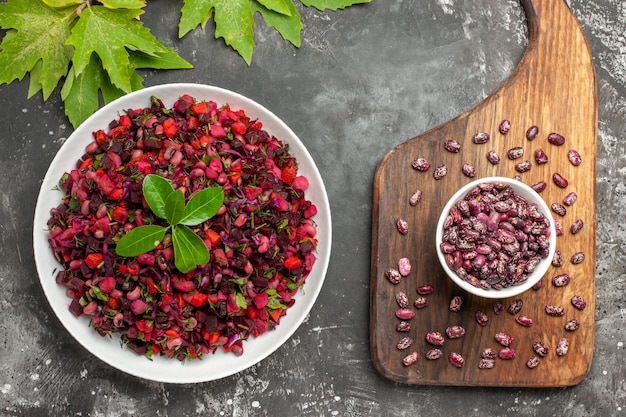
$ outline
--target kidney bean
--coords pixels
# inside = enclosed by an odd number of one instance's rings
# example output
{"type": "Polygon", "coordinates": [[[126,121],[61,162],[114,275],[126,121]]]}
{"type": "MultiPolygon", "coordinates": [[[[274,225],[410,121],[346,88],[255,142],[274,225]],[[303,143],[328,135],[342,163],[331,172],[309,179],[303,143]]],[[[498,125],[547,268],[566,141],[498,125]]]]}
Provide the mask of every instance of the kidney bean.
{"type": "Polygon", "coordinates": [[[432,294],[434,291],[434,287],[430,284],[425,284],[427,285],[418,286],[416,292],[421,295],[425,295],[432,294]]]}
{"type": "Polygon", "coordinates": [[[562,175],[558,173],[554,173],[552,177],[553,181],[558,187],[562,188],[566,188],[568,185],[569,184],[567,179],[565,179],[562,175]]]}
{"type": "Polygon", "coordinates": [[[534,126],[529,127],[526,133],[526,138],[530,141],[534,140],[538,135],[539,130],[537,126],[533,125],[534,126]]]}
{"type": "Polygon", "coordinates": [[[453,296],[450,302],[449,307],[449,311],[453,312],[457,312],[461,309],[463,302],[463,297],[458,295],[457,296],[453,296]]]}
{"type": "Polygon", "coordinates": [[[557,214],[561,216],[565,216],[567,213],[567,209],[562,205],[558,203],[552,203],[551,206],[552,211],[557,214]]]}
{"type": "Polygon", "coordinates": [[[531,187],[535,192],[540,193],[545,190],[546,186],[547,186],[546,182],[542,181],[540,181],[532,185],[531,186],[531,187]]]}
{"type": "Polygon", "coordinates": [[[516,352],[513,348],[509,347],[503,347],[503,348],[499,350],[498,355],[499,358],[505,360],[511,360],[515,358],[516,352]]]}
{"type": "Polygon", "coordinates": [[[509,131],[511,127],[511,122],[507,119],[503,119],[500,124],[499,127],[499,132],[504,135],[506,135],[509,131]]]}
{"type": "Polygon", "coordinates": [[[572,319],[565,323],[564,327],[566,331],[571,332],[578,330],[580,326],[580,324],[576,319],[572,319]]]}
{"type": "Polygon", "coordinates": [[[398,260],[398,270],[401,276],[405,277],[409,275],[410,275],[412,267],[409,259],[405,257],[403,257],[398,260]]]}
{"type": "Polygon", "coordinates": [[[422,192],[420,189],[416,189],[416,190],[411,196],[409,200],[409,204],[412,206],[415,206],[421,201],[422,197],[422,192]]]}
{"type": "Polygon", "coordinates": [[[433,348],[433,349],[428,350],[425,355],[426,358],[430,360],[435,360],[440,358],[443,354],[442,350],[437,348],[433,348]]]}
{"type": "Polygon", "coordinates": [[[495,364],[495,360],[494,359],[486,358],[481,358],[478,364],[478,368],[481,369],[490,369],[494,368],[495,364]]]}
{"type": "Polygon", "coordinates": [[[564,308],[559,306],[551,305],[546,305],[545,310],[547,315],[555,317],[559,317],[564,315],[564,308]]]}
{"type": "Polygon", "coordinates": [[[583,219],[578,219],[571,225],[570,230],[570,231],[572,234],[576,234],[582,230],[584,224],[582,220],[583,219]]]}
{"type": "Polygon", "coordinates": [[[555,351],[557,355],[561,357],[566,355],[568,353],[569,343],[568,339],[566,338],[561,338],[557,343],[557,345],[555,351]]]}
{"type": "Polygon", "coordinates": [[[464,165],[463,163],[461,170],[464,175],[470,178],[472,178],[476,175],[476,171],[475,167],[469,164],[465,163],[464,165]]]}
{"type": "Polygon", "coordinates": [[[424,297],[419,297],[415,299],[414,304],[413,304],[415,308],[420,309],[422,309],[428,306],[429,305],[429,301],[424,297]]]}
{"type": "Polygon", "coordinates": [[[412,167],[417,170],[421,172],[424,172],[431,168],[431,163],[426,159],[422,157],[416,157],[412,162],[412,167]]]}
{"type": "Polygon", "coordinates": [[[401,332],[408,332],[411,330],[411,326],[410,322],[404,321],[400,321],[396,326],[396,331],[401,332]]]}
{"type": "Polygon", "coordinates": [[[503,303],[499,301],[495,301],[493,307],[494,312],[496,315],[500,315],[504,310],[503,303]]]}
{"type": "Polygon", "coordinates": [[[445,143],[444,144],[444,148],[448,151],[453,153],[457,153],[461,150],[461,146],[459,142],[453,139],[447,139],[445,143]]]}
{"type": "Polygon", "coordinates": [[[427,333],[425,338],[428,343],[435,346],[443,346],[443,345],[445,341],[444,336],[439,332],[435,331],[431,331],[427,333]]]}
{"type": "Polygon", "coordinates": [[[477,310],[475,314],[475,319],[480,326],[485,327],[488,323],[489,319],[488,315],[484,312],[480,310],[477,310]]]}
{"type": "Polygon", "coordinates": [[[498,154],[493,150],[491,150],[487,152],[486,156],[488,161],[493,165],[498,165],[500,162],[500,158],[498,154]]]}
{"type": "Polygon", "coordinates": [[[507,152],[507,154],[508,158],[512,160],[520,158],[524,155],[524,150],[522,147],[518,146],[516,147],[510,148],[507,152]]]}
{"type": "Polygon", "coordinates": [[[495,334],[495,340],[503,346],[508,347],[513,343],[514,339],[510,334],[503,332],[499,332],[495,334]]]}
{"type": "Polygon", "coordinates": [[[587,304],[585,300],[579,295],[575,295],[571,298],[571,302],[573,306],[579,310],[583,310],[586,308],[587,304]]]}
{"type": "Polygon", "coordinates": [[[533,290],[537,291],[543,287],[543,280],[540,280],[536,282],[532,287],[533,290]]]}
{"type": "Polygon", "coordinates": [[[569,192],[563,199],[563,204],[567,206],[570,206],[574,204],[574,203],[577,199],[577,194],[574,192],[569,192]]]}
{"type": "Polygon", "coordinates": [[[563,261],[560,250],[556,250],[553,257],[551,264],[555,267],[559,267],[563,265],[563,261]]]}
{"type": "Polygon", "coordinates": [[[464,366],[465,362],[465,361],[462,355],[456,352],[450,352],[448,356],[449,362],[454,366],[458,368],[462,368],[464,366]]]}
{"type": "Polygon", "coordinates": [[[396,221],[396,227],[399,233],[405,235],[407,234],[409,230],[408,223],[407,221],[401,218],[398,218],[396,221]]]}
{"type": "Polygon", "coordinates": [[[398,291],[395,296],[396,301],[400,308],[407,308],[409,305],[409,300],[407,294],[402,291],[398,291]]]}
{"type": "Polygon", "coordinates": [[[538,165],[541,165],[547,163],[549,159],[548,156],[544,150],[540,148],[539,148],[535,150],[534,154],[535,160],[538,165]]]}
{"type": "Polygon", "coordinates": [[[418,352],[413,352],[403,358],[403,364],[406,366],[410,366],[417,362],[419,358],[419,356],[418,352]]]}
{"type": "Polygon", "coordinates": [[[519,324],[525,327],[531,327],[533,324],[533,320],[529,317],[523,315],[519,315],[515,317],[515,321],[519,324]]]}
{"type": "Polygon", "coordinates": [[[528,172],[532,167],[532,165],[529,160],[525,160],[525,161],[518,163],[515,166],[516,171],[523,173],[528,172]]]}
{"type": "Polygon", "coordinates": [[[575,166],[579,166],[582,162],[582,160],[581,156],[579,152],[571,148],[568,152],[568,158],[571,164],[575,166]]]}
{"type": "Polygon", "coordinates": [[[570,262],[573,264],[579,264],[583,262],[585,258],[585,257],[584,253],[579,251],[579,252],[574,253],[570,259],[570,262]]]}
{"type": "Polygon", "coordinates": [[[409,337],[404,337],[400,339],[396,346],[398,350],[404,350],[411,346],[413,342],[413,340],[409,337]]]}
{"type": "Polygon", "coordinates": [[[486,347],[488,348],[484,348],[481,352],[481,358],[486,359],[495,359],[497,356],[497,351],[494,349],[490,347],[486,347]]]}
{"type": "Polygon", "coordinates": [[[566,273],[565,273],[554,276],[552,280],[554,286],[558,287],[562,287],[567,285],[570,281],[570,276],[566,273]]]}
{"type": "Polygon", "coordinates": [[[447,174],[448,170],[447,166],[445,164],[441,164],[434,169],[433,176],[435,180],[438,180],[442,178],[447,174]]]}
{"type": "Polygon", "coordinates": [[[560,222],[557,218],[553,218],[554,223],[555,225],[556,235],[559,236],[563,235],[564,231],[564,230],[561,223],[560,222]]]}
{"type": "Polygon", "coordinates": [[[529,369],[533,369],[537,367],[540,363],[541,361],[539,357],[537,356],[533,356],[527,360],[526,365],[529,369]]]}
{"type": "Polygon", "coordinates": [[[532,345],[534,351],[539,355],[543,357],[547,356],[549,352],[549,350],[548,346],[544,343],[540,341],[534,341],[532,345]]]}
{"type": "Polygon", "coordinates": [[[561,146],[565,143],[565,139],[561,134],[553,132],[549,134],[547,139],[549,143],[550,143],[557,146],[561,146]]]}
{"type": "Polygon", "coordinates": [[[522,299],[517,298],[519,299],[516,299],[512,300],[508,308],[508,312],[513,315],[514,315],[520,312],[523,306],[523,302],[522,299]]]}
{"type": "Polygon", "coordinates": [[[483,144],[489,141],[490,137],[489,133],[484,132],[480,132],[480,133],[475,134],[472,139],[473,143],[476,144],[483,144]]]}
{"type": "Polygon", "coordinates": [[[396,284],[400,283],[402,276],[398,270],[394,268],[390,268],[385,271],[385,275],[389,282],[393,283],[391,284],[396,284]]]}
{"type": "Polygon", "coordinates": [[[462,326],[456,325],[452,326],[447,327],[445,331],[448,338],[453,339],[459,338],[465,335],[465,330],[462,326]]]}
{"type": "Polygon", "coordinates": [[[396,312],[396,317],[401,320],[405,320],[404,321],[413,319],[415,315],[415,313],[412,309],[406,308],[399,308],[396,312]]]}

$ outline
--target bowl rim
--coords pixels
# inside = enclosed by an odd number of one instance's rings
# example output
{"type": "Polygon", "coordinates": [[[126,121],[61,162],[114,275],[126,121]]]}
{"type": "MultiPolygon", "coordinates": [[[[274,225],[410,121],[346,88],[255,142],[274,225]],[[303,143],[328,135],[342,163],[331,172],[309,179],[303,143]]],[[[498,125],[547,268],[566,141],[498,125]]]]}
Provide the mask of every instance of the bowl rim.
{"type": "Polygon", "coordinates": [[[436,252],[439,262],[445,273],[457,286],[474,295],[491,299],[503,299],[519,295],[531,288],[544,277],[549,268],[556,249],[556,232],[555,221],[545,200],[534,190],[528,185],[517,179],[499,176],[491,176],[476,179],[459,188],[450,198],[442,210],[437,223],[435,237],[436,252]],[[525,194],[531,196],[532,200],[524,196],[531,203],[535,203],[539,206],[539,210],[550,219],[550,234],[549,238],[550,244],[548,256],[540,261],[536,268],[523,283],[498,290],[492,289],[487,289],[476,287],[459,277],[446,263],[444,255],[440,249],[443,232],[443,224],[452,206],[462,199],[465,194],[477,185],[486,182],[492,183],[501,182],[514,186],[516,193],[520,190],[525,194]]]}

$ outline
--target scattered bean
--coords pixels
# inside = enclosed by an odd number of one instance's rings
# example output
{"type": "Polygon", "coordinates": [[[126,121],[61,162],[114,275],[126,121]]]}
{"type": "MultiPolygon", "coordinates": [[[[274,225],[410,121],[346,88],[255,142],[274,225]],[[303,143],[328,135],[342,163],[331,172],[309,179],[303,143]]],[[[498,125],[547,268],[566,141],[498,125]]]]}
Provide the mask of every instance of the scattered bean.
{"type": "Polygon", "coordinates": [[[396,221],[396,225],[397,229],[401,234],[405,235],[407,234],[409,230],[408,223],[407,221],[401,218],[398,218],[396,221]]]}
{"type": "Polygon", "coordinates": [[[433,348],[433,349],[428,350],[425,355],[426,359],[433,360],[439,359],[443,354],[442,350],[437,348],[433,348]]]}
{"type": "Polygon", "coordinates": [[[582,230],[584,224],[582,220],[583,219],[578,219],[571,225],[570,230],[570,231],[572,234],[576,234],[582,230]]]}
{"type": "Polygon", "coordinates": [[[452,326],[447,327],[445,331],[448,338],[453,339],[459,338],[465,335],[465,330],[462,326],[456,325],[452,326]]]}
{"type": "Polygon", "coordinates": [[[566,338],[562,338],[557,342],[557,346],[555,350],[557,355],[561,357],[566,355],[568,353],[569,343],[568,339],[566,338]]]}
{"type": "Polygon", "coordinates": [[[526,134],[526,138],[530,141],[534,140],[538,135],[539,130],[537,126],[533,125],[527,130],[526,134]]]}
{"type": "Polygon", "coordinates": [[[560,222],[557,218],[553,218],[554,223],[555,225],[556,235],[559,236],[563,235],[564,231],[564,230],[561,223],[560,222]]]}
{"type": "Polygon", "coordinates": [[[500,158],[498,154],[493,150],[491,150],[487,152],[486,156],[488,161],[493,165],[498,165],[500,162],[500,158]]]}
{"type": "Polygon", "coordinates": [[[573,306],[579,310],[583,310],[586,308],[587,304],[585,300],[579,295],[575,295],[571,298],[571,302],[573,306]]]}
{"type": "Polygon", "coordinates": [[[523,315],[519,315],[515,317],[515,321],[519,324],[525,327],[531,327],[533,324],[533,320],[529,317],[523,315]]]}
{"type": "Polygon", "coordinates": [[[399,284],[401,280],[402,276],[398,270],[394,268],[390,268],[386,270],[385,275],[388,280],[393,284],[399,284]]]}
{"type": "Polygon", "coordinates": [[[569,321],[564,325],[565,330],[570,332],[578,330],[579,326],[580,328],[580,323],[575,319],[573,319],[569,321]]]}
{"type": "Polygon", "coordinates": [[[535,150],[534,154],[535,160],[538,165],[541,165],[547,163],[549,159],[548,156],[544,150],[540,148],[539,148],[535,150]]]}
{"type": "Polygon", "coordinates": [[[565,216],[567,213],[567,209],[562,205],[558,203],[552,203],[551,206],[552,211],[556,214],[560,215],[561,216],[565,216]]]}
{"type": "Polygon", "coordinates": [[[412,309],[406,308],[399,308],[396,312],[396,317],[401,320],[410,320],[414,318],[415,314],[415,313],[412,309]]]}
{"type": "Polygon", "coordinates": [[[516,299],[512,300],[507,310],[510,314],[514,315],[520,312],[523,306],[523,302],[522,299],[517,298],[519,299],[516,299]]]}
{"type": "Polygon", "coordinates": [[[401,276],[405,277],[409,275],[410,275],[412,267],[409,259],[405,257],[403,257],[398,260],[398,270],[401,276]]]}
{"type": "Polygon", "coordinates": [[[457,153],[461,150],[461,146],[459,142],[453,139],[447,139],[444,145],[444,148],[448,151],[453,153],[457,153]]]}
{"type": "Polygon", "coordinates": [[[495,359],[497,356],[497,351],[494,349],[490,347],[486,347],[488,348],[484,348],[481,352],[481,358],[486,359],[495,359]]]}
{"type": "Polygon", "coordinates": [[[524,155],[524,150],[522,147],[518,146],[516,147],[510,148],[507,152],[507,154],[508,158],[512,160],[520,158],[524,155]]]}
{"type": "Polygon", "coordinates": [[[460,354],[456,352],[451,352],[448,356],[449,362],[454,366],[458,368],[460,368],[464,366],[465,361],[461,354],[460,354]]]}
{"type": "Polygon", "coordinates": [[[547,186],[546,182],[542,181],[540,181],[532,185],[531,186],[531,187],[535,192],[540,193],[543,191],[544,191],[547,186]]]}
{"type": "Polygon", "coordinates": [[[540,341],[535,341],[532,346],[534,351],[539,355],[543,357],[547,356],[549,352],[549,350],[548,346],[544,343],[540,341]]]}
{"type": "Polygon", "coordinates": [[[428,306],[429,305],[429,301],[424,297],[419,297],[415,299],[414,303],[414,307],[418,309],[422,309],[428,306]]]}
{"type": "Polygon", "coordinates": [[[450,302],[449,307],[449,311],[453,312],[457,312],[461,309],[463,302],[463,298],[464,297],[456,295],[458,296],[453,296],[450,302]]]}
{"type": "Polygon", "coordinates": [[[433,174],[434,179],[437,180],[438,180],[442,178],[446,175],[448,170],[446,165],[444,164],[440,164],[442,165],[437,166],[434,171],[433,174]]]}
{"type": "Polygon", "coordinates": [[[416,292],[421,295],[425,295],[432,294],[434,291],[434,287],[430,284],[425,284],[427,285],[418,286],[416,292]]]}
{"type": "Polygon", "coordinates": [[[574,192],[569,192],[563,199],[563,204],[570,206],[574,204],[574,203],[577,199],[577,194],[574,192]]]}
{"type": "Polygon", "coordinates": [[[584,252],[579,252],[581,251],[574,253],[570,259],[570,262],[573,264],[579,264],[583,262],[585,258],[584,252]]]}
{"type": "Polygon", "coordinates": [[[568,180],[564,178],[561,174],[557,173],[554,173],[552,177],[553,181],[558,187],[562,188],[566,188],[568,185],[568,180]]]}
{"type": "Polygon", "coordinates": [[[488,315],[484,312],[480,310],[477,310],[475,314],[475,319],[480,326],[485,327],[488,323],[489,319],[488,315]]]}
{"type": "Polygon", "coordinates": [[[472,139],[474,144],[483,144],[489,141],[490,137],[491,136],[487,133],[485,132],[482,132],[475,134],[472,139]]]}
{"type": "Polygon", "coordinates": [[[405,321],[400,321],[396,326],[396,331],[401,332],[409,332],[411,329],[411,325],[409,322],[405,321]]]}
{"type": "Polygon", "coordinates": [[[475,167],[469,164],[465,163],[462,167],[462,173],[466,176],[470,178],[472,178],[476,175],[476,171],[475,167]]]}
{"type": "Polygon", "coordinates": [[[499,358],[505,360],[511,360],[515,358],[516,353],[514,349],[510,347],[503,347],[503,348],[499,350],[498,355],[499,358]]]}
{"type": "Polygon", "coordinates": [[[436,346],[443,346],[443,345],[445,341],[444,335],[439,332],[435,331],[431,331],[426,334],[426,341],[430,344],[436,346]]]}
{"type": "Polygon", "coordinates": [[[495,340],[503,346],[508,347],[513,343],[514,339],[510,334],[502,332],[499,332],[495,334],[495,340]]]}
{"type": "Polygon", "coordinates": [[[426,159],[422,157],[417,157],[419,158],[415,158],[412,162],[412,167],[417,170],[423,172],[427,171],[431,167],[431,163],[426,159]]]}
{"type": "Polygon", "coordinates": [[[532,165],[529,160],[525,160],[525,161],[518,163],[515,166],[516,171],[523,173],[528,172],[532,167],[532,165]]]}
{"type": "Polygon", "coordinates": [[[570,281],[570,276],[566,273],[565,273],[554,276],[552,280],[554,286],[558,287],[562,287],[567,285],[570,281]]]}
{"type": "Polygon", "coordinates": [[[417,189],[411,196],[409,200],[409,204],[412,206],[415,206],[421,201],[422,197],[422,191],[419,189],[417,189]]]}
{"type": "Polygon", "coordinates": [[[481,358],[478,364],[478,368],[481,369],[490,369],[494,368],[495,364],[495,360],[494,359],[486,358],[481,358]]]}
{"type": "Polygon", "coordinates": [[[496,315],[500,315],[504,310],[504,308],[502,302],[498,301],[495,301],[493,307],[494,312],[496,315]]]}
{"type": "Polygon", "coordinates": [[[535,283],[532,287],[533,290],[537,291],[543,287],[543,280],[541,279],[535,283]]]}
{"type": "Polygon", "coordinates": [[[418,361],[419,357],[419,356],[418,352],[413,352],[403,358],[403,363],[405,366],[409,366],[412,365],[418,361]]]}
{"type": "Polygon", "coordinates": [[[407,308],[409,305],[409,301],[408,297],[405,292],[401,291],[398,291],[395,296],[396,301],[400,308],[407,308]]]}
{"type": "Polygon", "coordinates": [[[559,146],[563,145],[565,142],[565,138],[560,134],[553,132],[548,135],[548,142],[554,145],[559,146]]]}
{"type": "Polygon", "coordinates": [[[546,305],[545,310],[547,315],[555,317],[559,317],[564,315],[564,308],[559,306],[551,305],[546,305]]]}
{"type": "Polygon", "coordinates": [[[582,162],[582,160],[581,156],[579,152],[571,148],[568,152],[568,158],[571,164],[575,166],[579,166],[582,162]]]}
{"type": "Polygon", "coordinates": [[[509,131],[511,127],[511,122],[507,119],[503,119],[500,124],[499,127],[499,132],[504,135],[506,135],[509,131]]]}
{"type": "Polygon", "coordinates": [[[527,360],[526,365],[529,369],[533,369],[537,367],[540,363],[541,359],[537,356],[533,356],[527,360]]]}
{"type": "Polygon", "coordinates": [[[396,346],[398,350],[404,350],[411,346],[413,342],[413,340],[409,337],[403,337],[397,344],[397,346],[396,346]]]}

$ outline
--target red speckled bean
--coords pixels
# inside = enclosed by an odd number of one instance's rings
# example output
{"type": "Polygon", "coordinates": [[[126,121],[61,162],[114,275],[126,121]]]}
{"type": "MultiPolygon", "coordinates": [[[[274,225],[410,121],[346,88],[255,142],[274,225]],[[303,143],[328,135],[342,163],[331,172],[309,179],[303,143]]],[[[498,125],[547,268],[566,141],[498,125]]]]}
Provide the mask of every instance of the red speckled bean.
{"type": "Polygon", "coordinates": [[[435,346],[443,346],[443,345],[445,341],[444,335],[439,332],[435,331],[431,331],[427,333],[425,338],[428,343],[435,346]]]}
{"type": "Polygon", "coordinates": [[[498,352],[498,356],[500,359],[507,360],[511,360],[515,358],[516,353],[514,349],[510,347],[504,347],[498,352]]]}
{"type": "Polygon", "coordinates": [[[448,338],[453,339],[459,338],[465,335],[465,330],[462,326],[454,325],[455,326],[451,326],[447,327],[445,331],[448,338]]]}
{"type": "Polygon", "coordinates": [[[475,134],[472,139],[474,144],[483,144],[489,141],[490,137],[491,136],[487,133],[485,132],[482,132],[475,134]]]}
{"type": "Polygon", "coordinates": [[[526,133],[526,138],[530,141],[534,140],[538,135],[539,130],[537,126],[533,125],[534,126],[529,127],[526,133]]]}
{"type": "Polygon", "coordinates": [[[571,164],[575,166],[579,166],[582,162],[582,158],[579,152],[571,148],[568,152],[568,158],[571,164]]]}
{"type": "Polygon", "coordinates": [[[548,135],[548,142],[552,144],[557,146],[561,146],[565,143],[565,139],[561,134],[553,132],[548,135]]]}
{"type": "Polygon", "coordinates": [[[415,314],[415,313],[412,309],[406,308],[399,308],[396,312],[396,317],[400,319],[401,320],[410,320],[414,318],[415,314]]]}
{"type": "Polygon", "coordinates": [[[403,363],[405,366],[409,366],[412,365],[418,361],[419,357],[419,356],[418,352],[413,352],[403,358],[403,363]]]}
{"type": "Polygon", "coordinates": [[[461,146],[459,142],[453,139],[447,139],[445,143],[444,144],[444,148],[448,151],[453,153],[457,153],[461,150],[461,146]]]}
{"type": "Polygon", "coordinates": [[[565,179],[562,175],[558,173],[554,173],[552,177],[554,184],[561,188],[566,188],[568,185],[569,184],[567,179],[565,179]]]}
{"type": "Polygon", "coordinates": [[[502,120],[499,126],[499,132],[504,135],[506,135],[509,131],[511,127],[511,122],[507,119],[503,119],[505,120],[502,120]]]}
{"type": "Polygon", "coordinates": [[[448,357],[450,363],[454,366],[458,368],[460,368],[464,366],[465,361],[461,354],[460,354],[456,352],[450,352],[449,356],[448,357]]]}
{"type": "Polygon", "coordinates": [[[442,350],[437,348],[433,348],[433,349],[428,350],[425,355],[426,358],[430,360],[435,360],[440,358],[443,354],[442,350]]]}
{"type": "Polygon", "coordinates": [[[408,223],[407,221],[401,218],[398,218],[396,221],[396,227],[399,233],[405,235],[407,234],[409,230],[408,223]]]}
{"type": "Polygon", "coordinates": [[[431,164],[429,161],[422,157],[416,157],[412,162],[412,167],[417,170],[423,172],[427,171],[431,166],[431,164]]]}

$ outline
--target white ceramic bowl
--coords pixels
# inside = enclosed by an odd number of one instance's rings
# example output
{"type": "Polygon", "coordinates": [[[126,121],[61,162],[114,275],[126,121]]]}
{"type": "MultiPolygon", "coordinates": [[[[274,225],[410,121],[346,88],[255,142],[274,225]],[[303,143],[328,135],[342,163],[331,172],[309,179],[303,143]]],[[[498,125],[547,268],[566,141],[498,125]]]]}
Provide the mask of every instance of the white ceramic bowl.
{"type": "Polygon", "coordinates": [[[127,95],[103,107],[77,128],[62,146],[52,162],[42,183],[35,211],[33,232],[35,261],[43,290],[54,312],[68,332],[84,347],[101,360],[122,371],[142,378],[161,382],[178,383],[193,383],[214,380],[234,374],[254,365],[272,353],[288,340],[307,317],[321,289],[329,262],[332,238],[330,207],[322,178],[311,156],[301,141],[289,127],[263,106],[234,92],[211,86],[195,84],[167,84],[147,88],[127,95]],[[85,151],[86,145],[93,141],[92,132],[101,129],[107,129],[108,124],[129,108],[142,108],[150,105],[151,95],[160,98],[168,108],[183,94],[188,94],[199,100],[213,100],[219,105],[228,104],[234,109],[242,109],[252,118],[261,121],[265,130],[287,143],[299,164],[299,173],[306,176],[310,183],[306,197],[317,206],[318,211],[314,219],[317,225],[317,260],[301,292],[297,294],[295,303],[281,320],[276,329],[244,343],[244,354],[240,356],[220,351],[204,356],[202,360],[181,362],[156,355],[150,360],[120,346],[119,337],[101,337],[90,327],[88,317],[75,318],[68,309],[71,300],[65,295],[65,287],[55,284],[55,271],[60,268],[48,244],[47,222],[50,209],[59,205],[63,193],[55,187],[63,173],[72,169],[76,161],[85,151]]]}
{"type": "Polygon", "coordinates": [[[527,185],[518,180],[504,177],[485,177],[471,182],[459,189],[450,199],[441,212],[436,231],[436,248],[439,261],[447,276],[461,288],[470,293],[485,298],[502,299],[519,295],[532,287],[544,276],[551,264],[556,248],[556,228],[549,207],[537,192],[527,185]],[[540,261],[533,272],[529,274],[527,280],[521,283],[500,289],[488,289],[476,287],[458,276],[448,265],[440,246],[443,234],[444,222],[450,211],[451,207],[464,198],[467,193],[481,183],[504,183],[510,185],[516,194],[525,198],[529,204],[536,203],[539,209],[550,221],[549,251],[548,256],[540,261]]]}

